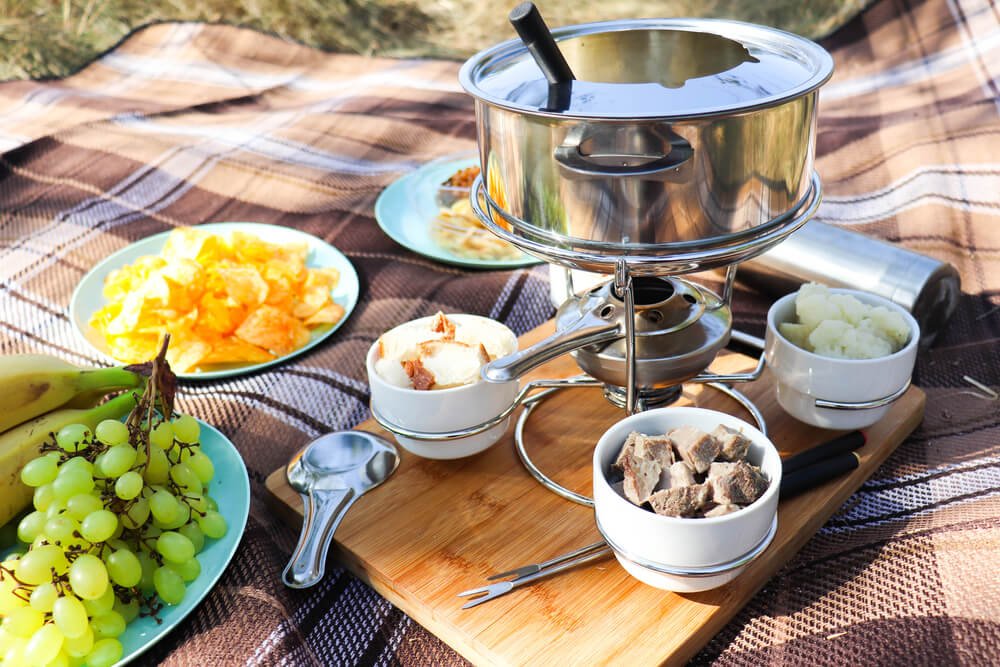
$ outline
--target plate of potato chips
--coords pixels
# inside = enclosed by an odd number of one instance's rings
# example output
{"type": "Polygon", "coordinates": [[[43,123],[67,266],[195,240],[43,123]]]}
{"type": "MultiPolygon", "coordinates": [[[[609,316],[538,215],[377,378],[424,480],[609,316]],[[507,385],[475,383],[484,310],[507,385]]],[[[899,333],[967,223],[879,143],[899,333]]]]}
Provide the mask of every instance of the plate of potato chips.
{"type": "Polygon", "coordinates": [[[178,228],[140,240],[107,257],[82,279],[70,302],[70,319],[84,339],[99,353],[119,363],[137,363],[153,358],[164,333],[171,336],[167,359],[181,378],[213,379],[257,371],[313,348],[341,326],[357,303],[360,288],[357,273],[342,252],[318,238],[291,228],[256,223],[228,222],[178,228]]]}

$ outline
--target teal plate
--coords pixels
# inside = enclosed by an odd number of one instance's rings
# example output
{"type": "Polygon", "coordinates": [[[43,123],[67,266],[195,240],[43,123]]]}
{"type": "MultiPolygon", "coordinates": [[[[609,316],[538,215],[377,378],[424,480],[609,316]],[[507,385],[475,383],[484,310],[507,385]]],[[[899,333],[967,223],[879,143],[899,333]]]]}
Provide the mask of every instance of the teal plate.
{"type": "Polygon", "coordinates": [[[472,152],[442,158],[428,163],[395,181],[383,190],[375,203],[375,217],[381,229],[393,240],[412,251],[439,262],[468,268],[491,269],[513,269],[537,264],[542,261],[524,253],[520,258],[501,260],[473,259],[454,254],[437,244],[431,236],[431,225],[440,210],[437,200],[438,187],[458,170],[478,164],[478,156],[472,152]]]}
{"type": "Polygon", "coordinates": [[[231,441],[213,427],[200,420],[202,450],[213,462],[215,474],[208,488],[209,495],[215,500],[227,524],[227,533],[219,540],[206,540],[206,546],[198,555],[202,573],[193,581],[188,584],[184,599],[178,606],[164,606],[158,614],[159,622],[150,617],[137,618],[127,625],[125,631],[119,638],[123,645],[123,659],[117,664],[126,664],[140,655],[165,636],[191,613],[217,582],[235,553],[243,535],[250,507],[249,479],[242,458],[231,441]]]}
{"type": "MultiPolygon", "coordinates": [[[[307,267],[331,267],[340,271],[340,280],[332,292],[333,300],[344,308],[345,314],[336,324],[317,327],[311,331],[311,337],[307,344],[291,353],[263,363],[215,366],[203,371],[177,373],[178,378],[206,380],[224,378],[254,372],[281,363],[314,347],[331,335],[347,320],[357,303],[360,290],[358,275],[348,259],[334,247],[312,235],[287,227],[256,223],[227,222],[198,225],[197,228],[223,235],[237,231],[252,234],[268,242],[278,244],[305,243],[310,249],[307,267]]],[[[103,287],[106,277],[113,271],[134,262],[138,257],[158,254],[165,244],[169,231],[136,242],[109,256],[85,275],[75,290],[70,303],[70,319],[78,333],[95,351],[113,363],[120,363],[112,358],[101,334],[88,324],[92,315],[107,303],[103,295],[103,287]]]]}

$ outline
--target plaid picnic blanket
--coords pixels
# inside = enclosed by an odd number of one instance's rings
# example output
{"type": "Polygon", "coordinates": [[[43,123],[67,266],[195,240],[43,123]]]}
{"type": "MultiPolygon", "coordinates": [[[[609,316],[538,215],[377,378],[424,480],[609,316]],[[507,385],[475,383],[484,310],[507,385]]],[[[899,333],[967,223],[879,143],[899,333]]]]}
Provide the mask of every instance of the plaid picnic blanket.
{"type": "MultiPolygon", "coordinates": [[[[457,87],[457,63],[331,55],[237,27],[181,23],[147,26],[80,72],[62,81],[0,83],[0,352],[49,352],[79,363],[102,362],[75,336],[66,312],[72,290],[88,270],[113,251],[170,227],[228,219],[293,226],[331,242],[348,256],[361,276],[362,300],[349,320],[326,344],[293,361],[258,374],[184,386],[180,407],[219,427],[244,454],[254,496],[248,525],[236,558],[203,604],[142,660],[173,665],[274,664],[459,664],[463,659],[354,577],[335,567],[320,586],[302,592],[286,589],[279,576],[297,537],[265,504],[263,480],[305,442],[322,432],[352,427],[368,416],[363,354],[377,335],[397,323],[440,310],[472,312],[499,318],[521,334],[551,317],[547,269],[472,272],[438,264],[407,251],[381,233],[373,217],[373,202],[384,186],[426,161],[475,146],[472,101],[457,87]]],[[[880,0],[827,41],[838,70],[821,94],[817,163],[827,194],[818,218],[877,236],[954,264],[961,274],[964,293],[957,313],[933,349],[922,352],[914,378],[929,398],[925,422],[802,550],[694,660],[700,664],[996,664],[1000,656],[1000,402],[963,381],[966,375],[997,388],[1000,372],[1000,8],[984,0],[880,0]]],[[[769,297],[742,289],[735,297],[736,327],[761,335],[769,297]]]]}

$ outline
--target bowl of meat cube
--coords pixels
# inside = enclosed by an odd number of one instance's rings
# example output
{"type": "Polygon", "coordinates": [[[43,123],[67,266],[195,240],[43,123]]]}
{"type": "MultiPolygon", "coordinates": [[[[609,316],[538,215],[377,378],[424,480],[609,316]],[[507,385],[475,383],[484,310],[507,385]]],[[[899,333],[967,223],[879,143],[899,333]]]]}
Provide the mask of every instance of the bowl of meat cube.
{"type": "Polygon", "coordinates": [[[657,588],[679,592],[695,592],[715,588],[731,581],[770,544],[776,530],[778,495],[781,479],[781,459],[773,443],[759,430],[736,417],[718,411],[689,407],[666,407],[639,413],[621,420],[602,435],[596,447],[592,466],[596,525],[624,568],[634,577],[657,588]]]}

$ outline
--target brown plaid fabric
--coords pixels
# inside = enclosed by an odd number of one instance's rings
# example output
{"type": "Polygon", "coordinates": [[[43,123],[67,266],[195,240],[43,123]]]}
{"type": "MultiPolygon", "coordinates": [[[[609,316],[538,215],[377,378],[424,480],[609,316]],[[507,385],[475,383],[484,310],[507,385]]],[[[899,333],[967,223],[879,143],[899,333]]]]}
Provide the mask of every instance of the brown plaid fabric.
{"type": "MultiPolygon", "coordinates": [[[[67,80],[0,84],[0,352],[49,352],[79,363],[101,363],[73,332],[66,311],[73,288],[95,262],[134,241],[181,224],[239,219],[294,227],[328,240],[350,257],[362,280],[362,301],[343,328],[317,350],[263,373],[184,386],[180,407],[213,423],[234,441],[247,462],[253,493],[250,521],[235,559],[213,591],[189,618],[141,660],[176,665],[271,664],[458,664],[463,659],[349,574],[335,567],[320,586],[302,592],[285,589],[278,578],[297,535],[265,505],[263,479],[309,439],[328,430],[350,428],[368,416],[363,354],[377,335],[394,324],[441,309],[495,316],[521,334],[551,317],[546,269],[475,272],[439,265],[401,248],[379,231],[372,206],[382,187],[429,159],[474,147],[473,105],[456,84],[457,63],[330,55],[236,27],[166,23],[137,31],[118,47],[67,80]]],[[[915,380],[930,398],[924,423],[808,544],[694,660],[700,664],[996,664],[1000,657],[1000,402],[970,387],[963,375],[997,388],[1000,369],[1000,8],[984,0],[881,0],[827,41],[837,63],[835,78],[822,90],[817,163],[827,191],[819,219],[872,234],[953,263],[962,275],[964,295],[958,311],[934,348],[920,355],[915,380]]],[[[760,335],[770,298],[744,289],[735,296],[736,327],[760,335]]]]}

